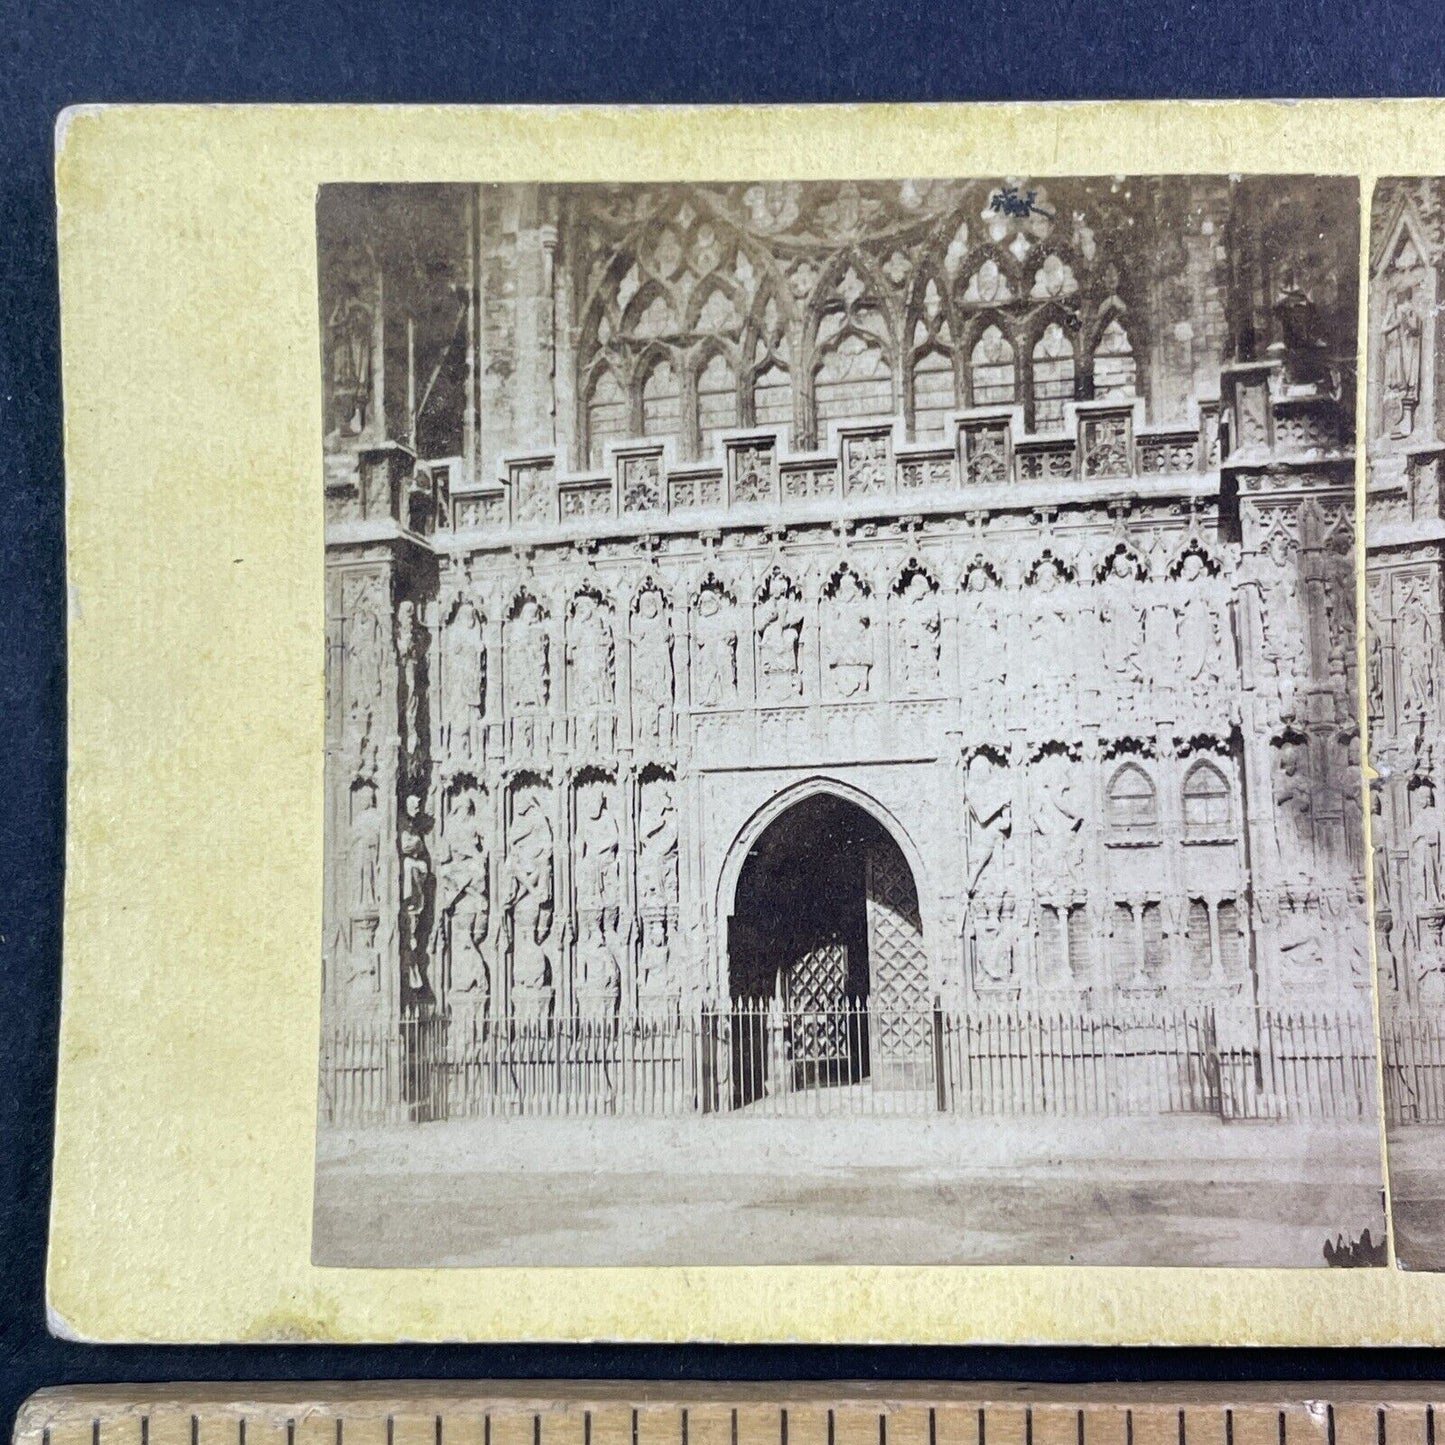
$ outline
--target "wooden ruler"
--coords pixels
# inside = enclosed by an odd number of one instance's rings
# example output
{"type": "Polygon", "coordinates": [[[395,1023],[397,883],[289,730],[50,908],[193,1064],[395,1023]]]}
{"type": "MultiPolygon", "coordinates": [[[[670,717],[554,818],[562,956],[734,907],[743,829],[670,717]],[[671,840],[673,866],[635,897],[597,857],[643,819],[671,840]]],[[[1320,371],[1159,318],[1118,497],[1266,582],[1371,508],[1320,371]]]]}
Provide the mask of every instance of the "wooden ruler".
{"type": "Polygon", "coordinates": [[[365,1384],[109,1386],[42,1390],[23,1406],[15,1427],[14,1445],[1435,1445],[1435,1400],[1445,1403],[1445,1385],[1152,1385],[1055,1387],[870,1383],[711,1385],[500,1382],[456,1384],[378,1382],[365,1384]]]}

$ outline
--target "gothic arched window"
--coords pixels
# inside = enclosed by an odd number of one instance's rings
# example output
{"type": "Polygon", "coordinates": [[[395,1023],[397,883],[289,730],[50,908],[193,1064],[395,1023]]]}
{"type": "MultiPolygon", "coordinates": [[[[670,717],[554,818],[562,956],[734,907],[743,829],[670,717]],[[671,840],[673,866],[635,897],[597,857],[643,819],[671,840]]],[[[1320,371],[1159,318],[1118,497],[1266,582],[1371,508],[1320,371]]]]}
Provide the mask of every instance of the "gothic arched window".
{"type": "Polygon", "coordinates": [[[793,418],[792,384],[788,371],[780,362],[775,361],[756,374],[753,384],[753,407],[755,424],[761,427],[781,427],[791,425],[793,418]]]}
{"type": "Polygon", "coordinates": [[[1200,760],[1186,775],[1183,788],[1184,837],[1216,836],[1229,827],[1231,819],[1230,789],[1224,774],[1212,763],[1200,760]]]}
{"type": "Polygon", "coordinates": [[[941,350],[930,349],[915,359],[913,369],[914,435],[919,440],[937,440],[945,437],[948,418],[957,407],[952,359],[941,350]]]}
{"type": "Polygon", "coordinates": [[[997,325],[990,324],[980,335],[972,350],[970,361],[972,398],[970,403],[975,407],[1013,404],[1016,400],[1016,378],[1014,350],[997,325]]]}
{"type": "Polygon", "coordinates": [[[1075,358],[1072,345],[1059,322],[1050,322],[1033,348],[1033,379],[1032,390],[1034,409],[1034,431],[1058,430],[1062,427],[1064,402],[1074,399],[1075,358]]]}
{"type": "Polygon", "coordinates": [[[738,424],[736,383],[731,366],[721,353],[714,353],[698,375],[697,388],[699,437],[703,456],[711,456],[716,439],[725,431],[735,429],[738,424]]]}
{"type": "Polygon", "coordinates": [[[604,447],[607,441],[625,436],[628,429],[628,410],[626,397],[622,388],[611,371],[604,368],[595,376],[587,404],[587,426],[589,445],[589,463],[594,468],[602,467],[604,447]]]}
{"type": "Polygon", "coordinates": [[[820,444],[825,442],[829,421],[893,415],[892,376],[880,342],[856,331],[848,331],[825,351],[815,371],[815,400],[817,432],[820,444]]]}
{"type": "Polygon", "coordinates": [[[1132,398],[1137,394],[1137,369],[1132,347],[1125,329],[1117,318],[1112,318],[1102,332],[1093,353],[1093,385],[1095,399],[1132,398]]]}
{"type": "Polygon", "coordinates": [[[1147,836],[1157,831],[1158,825],[1157,793],[1154,784],[1142,768],[1133,763],[1127,763],[1114,774],[1107,789],[1107,815],[1111,829],[1117,834],[1128,836],[1147,836]]]}
{"type": "Polygon", "coordinates": [[[670,362],[664,358],[655,363],[645,378],[642,389],[642,430],[644,436],[655,437],[675,435],[679,428],[679,389],[676,375],[670,362]]]}

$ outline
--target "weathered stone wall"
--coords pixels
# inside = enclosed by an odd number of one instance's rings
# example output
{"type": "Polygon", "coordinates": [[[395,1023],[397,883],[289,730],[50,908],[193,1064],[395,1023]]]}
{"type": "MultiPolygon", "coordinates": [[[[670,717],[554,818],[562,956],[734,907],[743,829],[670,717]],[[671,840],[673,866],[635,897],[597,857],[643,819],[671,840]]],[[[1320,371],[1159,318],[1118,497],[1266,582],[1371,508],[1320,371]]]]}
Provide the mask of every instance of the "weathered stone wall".
{"type": "Polygon", "coordinates": [[[1278,218],[1264,225],[1231,181],[1189,180],[478,190],[461,198],[447,278],[475,276],[459,349],[442,322],[411,328],[413,390],[458,398],[457,449],[422,466],[372,434],[327,442],[332,695],[328,740],[328,980],[337,1017],[442,1003],[461,1015],[674,1007],[727,997],[735,886],[750,848],[791,803],[828,791],[879,822],[912,873],[920,988],[955,1007],[1119,1008],[1142,1002],[1355,1006],[1366,984],[1353,603],[1353,490],[1347,395],[1295,308],[1340,283],[1299,268],[1273,317],[1254,292],[1281,267],[1278,218]],[[1242,315],[1280,335],[1237,366],[1242,315]],[[1236,295],[1234,235],[1251,236],[1250,296],[1236,295]]]}

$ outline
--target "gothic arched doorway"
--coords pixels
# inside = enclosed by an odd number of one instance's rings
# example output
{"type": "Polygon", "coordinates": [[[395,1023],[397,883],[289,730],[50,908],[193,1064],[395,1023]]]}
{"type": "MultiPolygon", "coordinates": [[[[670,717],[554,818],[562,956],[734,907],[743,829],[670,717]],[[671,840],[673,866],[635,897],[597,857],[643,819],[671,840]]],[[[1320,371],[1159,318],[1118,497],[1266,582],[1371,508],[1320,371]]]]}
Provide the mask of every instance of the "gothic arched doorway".
{"type": "Polygon", "coordinates": [[[732,1092],[736,1107],[781,1091],[851,1085],[912,1089],[932,1086],[932,1023],[928,967],[915,880],[903,852],[885,827],[862,806],[823,791],[802,798],[764,827],[741,866],[728,928],[728,977],[734,1008],[732,1092]]]}

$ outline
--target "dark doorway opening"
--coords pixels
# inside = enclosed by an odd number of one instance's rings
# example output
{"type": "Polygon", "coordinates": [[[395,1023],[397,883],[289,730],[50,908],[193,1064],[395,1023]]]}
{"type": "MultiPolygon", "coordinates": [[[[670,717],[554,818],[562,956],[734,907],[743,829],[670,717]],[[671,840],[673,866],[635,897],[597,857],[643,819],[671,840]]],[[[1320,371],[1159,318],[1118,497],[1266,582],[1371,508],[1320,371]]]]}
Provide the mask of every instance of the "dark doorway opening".
{"type": "Polygon", "coordinates": [[[917,997],[904,1002],[926,1008],[926,973],[914,882],[897,843],[874,817],[853,802],[825,792],[800,801],[766,827],[742,866],[729,925],[729,985],[734,1004],[731,1034],[732,1096],[735,1108],[776,1092],[858,1084],[879,1074],[879,1003],[891,1019],[898,1014],[897,991],[885,977],[880,1000],[879,953],[896,959],[899,936],[916,938],[917,997]]]}

